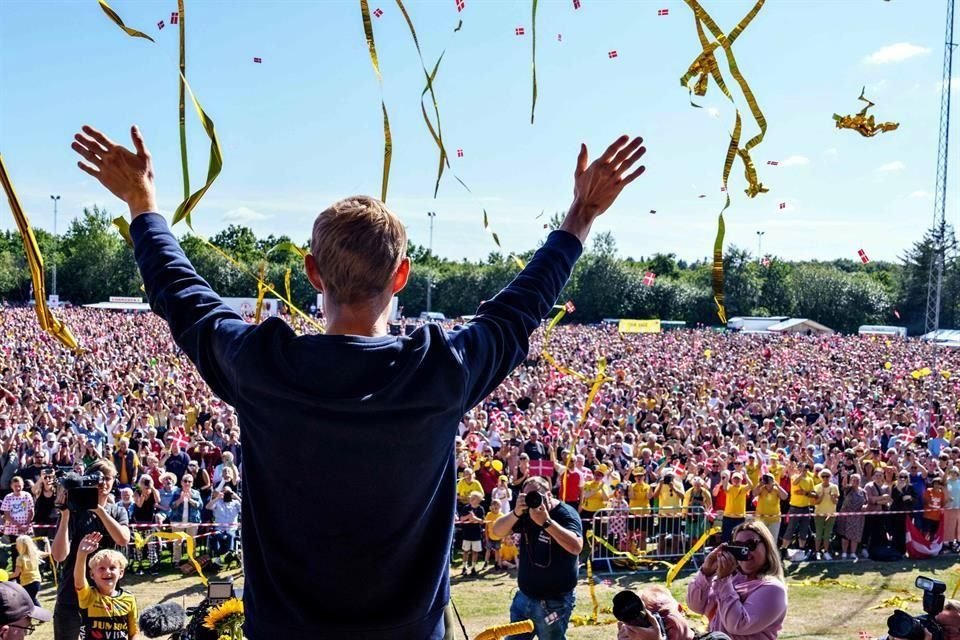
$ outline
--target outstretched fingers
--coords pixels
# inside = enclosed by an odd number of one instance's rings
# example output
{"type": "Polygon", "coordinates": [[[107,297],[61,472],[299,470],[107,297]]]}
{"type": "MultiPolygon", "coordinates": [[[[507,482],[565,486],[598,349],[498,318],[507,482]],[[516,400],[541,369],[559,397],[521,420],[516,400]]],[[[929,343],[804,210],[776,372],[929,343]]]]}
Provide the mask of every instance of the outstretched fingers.
{"type": "Polygon", "coordinates": [[[619,150],[613,158],[610,164],[619,171],[621,169],[619,165],[625,161],[629,157],[638,149],[643,142],[643,138],[637,136],[629,144],[619,150]]]}
{"type": "MultiPolygon", "coordinates": [[[[639,146],[641,147],[635,149],[631,155],[622,161],[617,168],[617,171],[621,174],[625,173],[632,166],[641,158],[642,158],[646,151],[645,147],[639,146]]],[[[637,140],[642,141],[641,137],[636,139],[637,140]]]]}
{"type": "Polygon", "coordinates": [[[82,131],[98,142],[105,150],[109,150],[116,146],[108,137],[98,130],[88,125],[83,125],[82,131]]]}
{"type": "Polygon", "coordinates": [[[605,163],[610,163],[619,150],[626,144],[629,139],[628,135],[624,134],[619,137],[609,146],[598,160],[605,163]]]}
{"type": "Polygon", "coordinates": [[[131,137],[138,156],[145,158],[150,158],[150,153],[146,147],[144,139],[139,129],[136,125],[133,125],[131,129],[131,137]]]}
{"type": "Polygon", "coordinates": [[[640,166],[637,170],[625,177],[621,179],[621,186],[624,187],[629,184],[645,172],[645,166],[640,166]]]}
{"type": "Polygon", "coordinates": [[[575,173],[575,177],[580,175],[585,172],[588,166],[588,153],[586,145],[582,142],[580,151],[578,155],[577,163],[577,167],[575,173]]]}

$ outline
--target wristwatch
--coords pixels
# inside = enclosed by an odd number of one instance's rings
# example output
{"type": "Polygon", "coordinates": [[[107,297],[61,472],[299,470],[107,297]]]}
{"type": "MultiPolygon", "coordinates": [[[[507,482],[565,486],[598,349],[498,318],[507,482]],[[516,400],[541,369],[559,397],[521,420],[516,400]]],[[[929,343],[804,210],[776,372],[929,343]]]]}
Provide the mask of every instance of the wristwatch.
{"type": "Polygon", "coordinates": [[[547,519],[542,526],[545,530],[548,529],[554,524],[552,520],[548,519],[547,519]]]}

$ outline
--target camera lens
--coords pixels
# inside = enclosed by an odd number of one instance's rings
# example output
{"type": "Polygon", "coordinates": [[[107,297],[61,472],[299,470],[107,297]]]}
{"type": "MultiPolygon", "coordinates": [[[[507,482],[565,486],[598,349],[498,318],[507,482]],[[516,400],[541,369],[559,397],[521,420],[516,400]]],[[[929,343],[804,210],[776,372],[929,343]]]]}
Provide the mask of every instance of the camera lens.
{"type": "Polygon", "coordinates": [[[539,493],[535,491],[532,491],[525,494],[524,498],[526,506],[530,509],[535,509],[540,507],[543,503],[543,496],[539,493]]]}
{"type": "Polygon", "coordinates": [[[625,624],[632,626],[645,628],[649,627],[649,622],[645,614],[646,609],[644,603],[638,595],[632,591],[628,590],[624,590],[616,594],[613,599],[613,604],[612,611],[616,619],[625,624]]]}

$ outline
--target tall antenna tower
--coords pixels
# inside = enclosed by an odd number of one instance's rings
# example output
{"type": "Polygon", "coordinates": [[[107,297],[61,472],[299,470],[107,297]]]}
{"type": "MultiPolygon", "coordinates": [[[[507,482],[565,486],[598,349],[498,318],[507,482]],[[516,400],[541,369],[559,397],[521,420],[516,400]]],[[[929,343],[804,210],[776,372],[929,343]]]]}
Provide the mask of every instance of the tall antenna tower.
{"type": "MultiPolygon", "coordinates": [[[[946,225],[945,208],[946,200],[951,97],[952,64],[953,50],[956,45],[953,43],[954,7],[954,0],[947,0],[947,10],[942,85],[940,123],[935,198],[933,225],[933,236],[934,244],[929,267],[925,328],[925,333],[936,332],[939,328],[943,276],[946,250],[944,232],[946,225]]],[[[937,357],[935,350],[934,357],[934,365],[937,357]]]]}

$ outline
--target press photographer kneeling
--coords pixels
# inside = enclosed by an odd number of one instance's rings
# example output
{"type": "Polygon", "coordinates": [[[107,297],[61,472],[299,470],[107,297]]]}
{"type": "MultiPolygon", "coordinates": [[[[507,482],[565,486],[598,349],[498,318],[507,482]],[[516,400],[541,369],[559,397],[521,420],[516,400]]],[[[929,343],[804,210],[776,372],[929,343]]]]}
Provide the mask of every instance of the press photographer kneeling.
{"type": "Polygon", "coordinates": [[[578,556],[583,546],[582,527],[579,515],[572,507],[553,498],[549,484],[543,477],[531,477],[522,485],[515,509],[493,523],[493,534],[502,538],[516,532],[520,534],[518,580],[518,590],[511,605],[510,614],[512,622],[529,619],[535,623],[535,633],[511,637],[526,640],[535,636],[541,640],[563,640],[573,610],[578,573],[578,556]]]}
{"type": "Polygon", "coordinates": [[[108,502],[117,473],[113,464],[106,460],[99,460],[90,465],[84,476],[68,474],[60,478],[57,502],[61,515],[52,547],[52,557],[59,563],[62,575],[69,578],[60,580],[54,612],[54,640],[77,640],[80,634],[81,620],[77,595],[73,582],[69,577],[73,575],[79,544],[86,535],[95,532],[103,536],[102,548],[110,548],[110,541],[117,550],[123,551],[130,539],[127,511],[120,505],[108,502]]]}
{"type": "Polygon", "coordinates": [[[960,640],[960,602],[954,600],[946,601],[946,583],[920,575],[915,582],[916,587],[923,591],[923,615],[914,616],[902,610],[897,610],[887,619],[888,633],[887,640],[960,640]]]}

